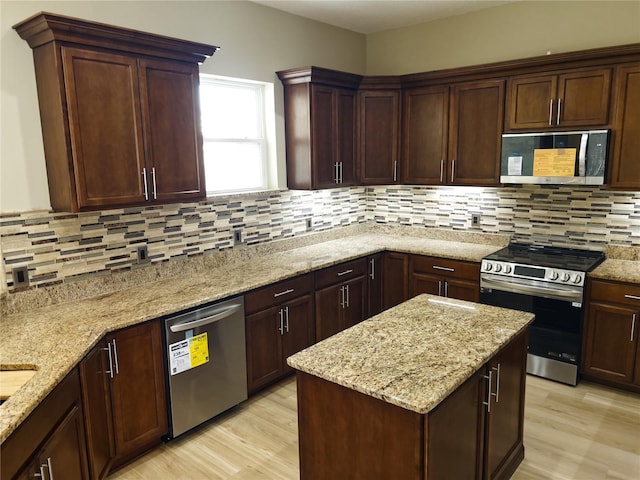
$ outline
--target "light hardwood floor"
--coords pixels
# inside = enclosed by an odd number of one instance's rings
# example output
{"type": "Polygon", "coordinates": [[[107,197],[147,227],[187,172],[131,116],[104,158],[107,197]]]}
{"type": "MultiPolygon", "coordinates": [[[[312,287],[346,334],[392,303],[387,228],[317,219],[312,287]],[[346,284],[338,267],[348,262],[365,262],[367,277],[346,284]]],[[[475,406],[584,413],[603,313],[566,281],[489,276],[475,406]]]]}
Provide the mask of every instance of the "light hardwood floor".
{"type": "MultiPolygon", "coordinates": [[[[512,478],[516,480],[548,479],[559,480],[640,479],[640,396],[586,382],[574,388],[528,375],[525,414],[525,459],[512,478]]],[[[112,475],[109,480],[171,479],[294,480],[298,478],[296,398],[295,381],[291,378],[276,385],[204,426],[164,445],[112,475]]]]}

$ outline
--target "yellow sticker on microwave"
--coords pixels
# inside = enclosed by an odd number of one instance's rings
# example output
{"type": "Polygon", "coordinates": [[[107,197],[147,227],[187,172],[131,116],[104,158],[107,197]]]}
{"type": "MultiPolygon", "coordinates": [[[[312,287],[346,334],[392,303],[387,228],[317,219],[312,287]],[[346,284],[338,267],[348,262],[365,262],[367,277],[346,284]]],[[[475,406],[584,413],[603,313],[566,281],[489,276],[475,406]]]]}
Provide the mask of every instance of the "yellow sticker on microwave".
{"type": "Polygon", "coordinates": [[[189,339],[189,346],[191,362],[191,368],[193,368],[208,362],[209,361],[208,340],[207,334],[206,332],[195,336],[189,339]]]}
{"type": "Polygon", "coordinates": [[[573,177],[575,174],[576,152],[577,148],[561,148],[559,149],[534,149],[533,170],[533,176],[544,177],[573,177]]]}

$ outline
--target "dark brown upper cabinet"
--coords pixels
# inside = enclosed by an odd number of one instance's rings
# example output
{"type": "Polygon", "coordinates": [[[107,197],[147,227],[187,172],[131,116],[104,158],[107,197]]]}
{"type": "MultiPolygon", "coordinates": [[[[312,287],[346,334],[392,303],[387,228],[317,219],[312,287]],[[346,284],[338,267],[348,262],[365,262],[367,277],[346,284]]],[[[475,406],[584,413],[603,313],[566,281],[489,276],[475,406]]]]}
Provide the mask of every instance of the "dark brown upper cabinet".
{"type": "Polygon", "coordinates": [[[404,90],[403,152],[403,182],[409,184],[437,185],[442,184],[471,185],[495,185],[499,183],[500,155],[504,100],[504,79],[494,79],[404,90]]]}
{"type": "Polygon", "coordinates": [[[216,47],[48,13],[40,13],[14,26],[20,37],[27,41],[33,52],[51,204],[54,210],[73,212],[142,204],[200,200],[206,196],[199,104],[199,64],[216,51],[216,47]]]}
{"type": "Polygon", "coordinates": [[[366,77],[361,84],[358,96],[358,153],[359,179],[361,184],[368,185],[381,185],[398,183],[400,179],[399,151],[400,123],[400,86],[399,79],[395,77],[366,77]]]}
{"type": "Polygon", "coordinates": [[[287,188],[306,190],[356,185],[356,118],[357,114],[356,105],[357,90],[362,76],[316,67],[306,67],[276,72],[284,86],[286,160],[287,166],[287,188]]]}
{"type": "Polygon", "coordinates": [[[612,68],[598,68],[540,75],[540,74],[520,76],[509,79],[507,107],[508,112],[506,130],[541,129],[604,126],[608,124],[611,89],[612,68]]]}
{"type": "Polygon", "coordinates": [[[615,188],[640,189],[640,62],[621,66],[616,70],[616,81],[614,103],[614,124],[612,146],[610,156],[610,168],[609,185],[615,188]]]}

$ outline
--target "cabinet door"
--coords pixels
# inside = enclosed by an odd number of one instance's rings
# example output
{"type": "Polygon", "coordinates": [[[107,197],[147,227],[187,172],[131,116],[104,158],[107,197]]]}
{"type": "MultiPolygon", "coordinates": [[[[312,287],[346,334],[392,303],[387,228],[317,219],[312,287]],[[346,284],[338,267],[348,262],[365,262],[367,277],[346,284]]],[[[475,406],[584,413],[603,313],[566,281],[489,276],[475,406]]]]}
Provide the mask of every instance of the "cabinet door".
{"type": "Polygon", "coordinates": [[[108,472],[115,453],[109,382],[110,371],[109,360],[103,341],[91,351],[79,365],[81,382],[87,446],[91,478],[96,479],[104,478],[108,472]]]}
{"type": "Polygon", "coordinates": [[[507,104],[507,120],[506,129],[525,129],[548,128],[554,123],[554,102],[557,89],[557,75],[550,75],[515,77],[509,80],[509,88],[507,104]]]}
{"type": "Polygon", "coordinates": [[[425,185],[445,183],[449,124],[449,88],[445,86],[406,90],[404,94],[403,143],[402,162],[403,173],[402,178],[403,182],[409,184],[421,184],[425,185]]]}
{"type": "Polygon", "coordinates": [[[88,474],[85,450],[81,410],[78,406],[74,406],[54,431],[43,447],[38,456],[38,464],[42,466],[47,475],[45,479],[84,480],[88,478],[88,474]]]}
{"type": "Polygon", "coordinates": [[[447,174],[451,183],[469,185],[495,185],[499,184],[501,148],[501,139],[504,115],[504,80],[488,80],[454,85],[451,90],[451,108],[449,128],[449,168],[447,174]]]}
{"type": "Polygon", "coordinates": [[[421,273],[415,271],[411,273],[410,284],[410,298],[414,297],[423,293],[442,296],[444,293],[444,282],[443,277],[421,273]]]}
{"type": "Polygon", "coordinates": [[[162,436],[166,434],[168,423],[165,390],[165,374],[163,364],[163,353],[160,324],[156,322],[148,322],[110,334],[106,339],[113,345],[115,375],[111,382],[111,392],[117,462],[145,450],[155,443],[159,443],[162,436]]]}
{"type": "Polygon", "coordinates": [[[334,130],[334,88],[311,85],[311,146],[313,177],[312,188],[323,188],[336,186],[336,163],[335,156],[336,140],[334,130]]]}
{"type": "Polygon", "coordinates": [[[587,320],[584,359],[583,363],[584,373],[601,378],[629,383],[633,378],[638,334],[635,330],[639,329],[638,311],[632,307],[618,306],[595,302],[590,302],[587,320]],[[634,330],[634,314],[636,326],[634,330]]]}
{"type": "Polygon", "coordinates": [[[385,310],[405,301],[409,298],[409,256],[403,253],[385,252],[383,260],[383,307],[385,310]]]}
{"type": "Polygon", "coordinates": [[[191,201],[204,198],[206,193],[202,147],[202,137],[200,123],[198,66],[194,65],[148,59],[140,61],[140,91],[144,124],[144,139],[148,162],[147,172],[150,198],[159,202],[180,200],[191,201]]]}
{"type": "Polygon", "coordinates": [[[558,126],[565,127],[599,125],[607,125],[609,118],[609,112],[611,77],[611,69],[600,69],[596,70],[572,72],[559,75],[558,84],[556,119],[558,126]]]}
{"type": "Polygon", "coordinates": [[[479,302],[479,281],[470,281],[450,278],[446,278],[445,281],[446,297],[475,302],[479,302]]]}
{"type": "Polygon", "coordinates": [[[397,179],[399,120],[399,91],[359,91],[359,146],[360,184],[382,185],[394,183],[397,179]]]}
{"type": "MultiPolygon", "coordinates": [[[[84,49],[62,47],[62,57],[73,163],[76,201],[79,209],[101,206],[112,206],[135,203],[145,202],[142,173],[145,163],[144,144],[136,59],[126,56],[84,49]]],[[[69,180],[55,182],[67,188],[69,180]]],[[[47,173],[56,177],[56,171],[47,173]]]]}
{"type": "Polygon", "coordinates": [[[342,317],[341,330],[348,328],[361,322],[365,319],[366,303],[366,282],[365,277],[359,277],[349,281],[344,284],[345,289],[344,294],[346,297],[342,310],[342,317]]]}
{"type": "Polygon", "coordinates": [[[316,332],[316,341],[321,341],[337,333],[341,330],[342,302],[342,284],[338,284],[316,290],[315,295],[315,310],[316,332]]]}
{"type": "Polygon", "coordinates": [[[640,63],[619,68],[617,72],[615,94],[615,115],[612,144],[612,160],[610,171],[609,184],[613,187],[636,189],[640,189],[640,107],[640,63]]]}
{"type": "Polygon", "coordinates": [[[524,457],[523,434],[526,368],[527,336],[523,334],[508,345],[491,360],[488,366],[492,371],[492,378],[491,394],[487,399],[491,403],[490,410],[487,415],[485,433],[485,479],[509,478],[519,462],[513,462],[517,458],[524,457]]]}
{"type": "Polygon", "coordinates": [[[428,415],[427,427],[428,431],[426,437],[428,457],[426,478],[443,479],[482,479],[482,468],[484,448],[485,415],[483,402],[486,397],[486,390],[485,370],[481,369],[452,393],[428,415]]]}
{"type": "Polygon", "coordinates": [[[310,293],[287,303],[283,308],[287,309],[286,313],[284,333],[282,337],[282,369],[284,373],[294,370],[286,364],[286,358],[309,346],[314,343],[315,333],[313,318],[313,300],[310,293]]]}
{"type": "Polygon", "coordinates": [[[335,93],[336,101],[334,123],[335,133],[334,138],[336,151],[334,156],[334,160],[340,163],[339,172],[339,186],[347,186],[355,184],[356,174],[356,95],[354,91],[338,89],[335,93]]]}
{"type": "MultiPolygon", "coordinates": [[[[252,392],[280,377],[282,370],[282,341],[280,311],[281,307],[272,307],[246,317],[247,378],[248,390],[252,392]]],[[[289,318],[293,318],[292,311],[289,318]]]]}

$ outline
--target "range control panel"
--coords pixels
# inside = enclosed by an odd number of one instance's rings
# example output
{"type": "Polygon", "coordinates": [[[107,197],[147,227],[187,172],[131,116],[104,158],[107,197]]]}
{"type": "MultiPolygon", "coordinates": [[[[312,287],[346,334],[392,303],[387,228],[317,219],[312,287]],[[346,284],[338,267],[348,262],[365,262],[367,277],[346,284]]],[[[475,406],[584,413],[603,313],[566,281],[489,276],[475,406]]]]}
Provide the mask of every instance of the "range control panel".
{"type": "Polygon", "coordinates": [[[489,273],[508,277],[521,278],[544,281],[549,283],[568,284],[579,286],[584,286],[584,282],[585,276],[584,272],[554,268],[519,264],[516,263],[482,259],[481,273],[489,273]]]}

